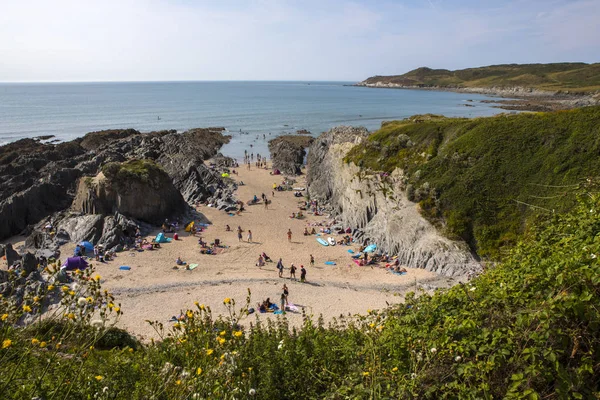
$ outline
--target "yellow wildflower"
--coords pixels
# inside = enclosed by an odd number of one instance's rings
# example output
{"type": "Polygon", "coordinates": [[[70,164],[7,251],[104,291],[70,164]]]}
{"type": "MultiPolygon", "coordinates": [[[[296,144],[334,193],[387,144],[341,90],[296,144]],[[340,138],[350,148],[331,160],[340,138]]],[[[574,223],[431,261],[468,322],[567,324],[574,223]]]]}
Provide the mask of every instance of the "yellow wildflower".
{"type": "Polygon", "coordinates": [[[87,296],[86,301],[91,304],[93,302],[93,298],[92,297],[88,297],[87,296]]]}
{"type": "Polygon", "coordinates": [[[2,349],[4,349],[10,347],[12,343],[12,340],[8,339],[7,339],[3,341],[2,345],[2,349]]]}
{"type": "Polygon", "coordinates": [[[222,338],[218,338],[219,345],[220,343],[221,345],[225,343],[226,341],[226,339],[222,338]]]}
{"type": "Polygon", "coordinates": [[[363,372],[362,375],[366,377],[367,376],[369,376],[369,372],[363,372]]]}
{"type": "Polygon", "coordinates": [[[68,319],[74,320],[75,318],[75,317],[74,313],[68,313],[67,316],[68,319]]]}
{"type": "Polygon", "coordinates": [[[198,307],[199,306],[199,302],[197,301],[195,301],[194,304],[198,307]]]}
{"type": "Polygon", "coordinates": [[[95,379],[98,381],[100,381],[104,379],[104,377],[100,375],[97,375],[96,377],[95,375],[95,379]]]}
{"type": "Polygon", "coordinates": [[[187,317],[191,319],[192,317],[193,319],[193,312],[190,310],[189,309],[186,313],[187,317]]]}
{"type": "Polygon", "coordinates": [[[98,282],[99,280],[100,282],[101,277],[100,275],[96,275],[94,278],[94,280],[98,282]]]}
{"type": "Polygon", "coordinates": [[[56,349],[59,349],[60,348],[62,344],[61,343],[57,343],[55,346],[56,349]]]}
{"type": "Polygon", "coordinates": [[[176,323],[173,325],[173,329],[178,329],[182,326],[181,325],[180,323],[176,323]]]}
{"type": "Polygon", "coordinates": [[[231,303],[231,299],[229,298],[225,298],[223,302],[225,304],[229,304],[231,303]]]}
{"type": "Polygon", "coordinates": [[[62,286],[61,290],[64,292],[68,292],[69,291],[69,287],[65,285],[66,286],[62,286]]]}
{"type": "Polygon", "coordinates": [[[178,385],[182,384],[181,383],[181,380],[177,380],[176,383],[178,385]]]}
{"type": "Polygon", "coordinates": [[[52,291],[55,287],[55,286],[51,284],[51,285],[48,286],[48,291],[52,291]]]}
{"type": "Polygon", "coordinates": [[[132,353],[133,353],[134,349],[133,351],[133,348],[129,348],[129,352],[132,353]]]}
{"type": "Polygon", "coordinates": [[[221,336],[225,336],[226,335],[226,331],[224,330],[220,332],[219,335],[221,336]]]}
{"type": "Polygon", "coordinates": [[[108,303],[108,308],[110,309],[114,308],[114,304],[111,302],[112,303],[108,303]]]}
{"type": "Polygon", "coordinates": [[[40,298],[39,296],[34,296],[33,301],[37,303],[38,301],[39,303],[40,298]]]}
{"type": "Polygon", "coordinates": [[[244,334],[243,333],[242,331],[235,331],[234,334],[234,336],[239,338],[240,337],[244,334]]]}
{"type": "Polygon", "coordinates": [[[392,370],[392,372],[397,372],[398,370],[397,366],[396,368],[395,366],[392,370]]]}
{"type": "Polygon", "coordinates": [[[71,290],[72,291],[70,291],[67,293],[71,296],[74,296],[75,294],[75,292],[71,290]]]}
{"type": "Polygon", "coordinates": [[[118,313],[120,312],[120,307],[115,307],[114,310],[117,314],[118,313]]]}
{"type": "Polygon", "coordinates": [[[31,341],[32,345],[38,345],[40,343],[38,339],[34,338],[31,341]]]}
{"type": "Polygon", "coordinates": [[[41,349],[42,348],[45,348],[47,345],[48,344],[44,341],[43,340],[40,344],[41,349]]]}
{"type": "Polygon", "coordinates": [[[212,355],[214,351],[213,349],[207,349],[206,352],[207,355],[212,355]]]}
{"type": "Polygon", "coordinates": [[[375,324],[374,323],[370,323],[369,326],[370,328],[374,328],[375,326],[375,324]]]}
{"type": "Polygon", "coordinates": [[[9,315],[5,313],[6,314],[2,314],[2,316],[0,318],[3,322],[4,321],[8,318],[9,315]]]}
{"type": "Polygon", "coordinates": [[[23,311],[28,313],[32,311],[31,307],[28,305],[23,305],[23,311]]]}
{"type": "Polygon", "coordinates": [[[197,368],[196,374],[199,375],[202,373],[202,368],[197,368]]]}

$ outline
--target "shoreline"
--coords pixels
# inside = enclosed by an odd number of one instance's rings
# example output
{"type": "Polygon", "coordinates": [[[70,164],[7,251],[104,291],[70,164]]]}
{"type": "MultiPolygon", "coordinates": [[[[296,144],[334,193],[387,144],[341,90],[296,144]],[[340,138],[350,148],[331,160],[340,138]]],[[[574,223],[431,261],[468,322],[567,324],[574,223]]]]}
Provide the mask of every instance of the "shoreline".
{"type": "Polygon", "coordinates": [[[539,112],[563,110],[596,105],[600,105],[600,93],[565,92],[561,91],[555,92],[523,87],[503,88],[498,88],[494,87],[486,88],[449,87],[437,86],[430,87],[424,86],[412,86],[389,83],[382,83],[368,84],[360,82],[349,86],[356,87],[362,87],[376,89],[396,89],[464,93],[485,95],[489,96],[502,98],[497,101],[487,100],[482,100],[479,102],[488,104],[490,103],[501,104],[493,107],[506,110],[515,111],[526,111],[539,112]]]}

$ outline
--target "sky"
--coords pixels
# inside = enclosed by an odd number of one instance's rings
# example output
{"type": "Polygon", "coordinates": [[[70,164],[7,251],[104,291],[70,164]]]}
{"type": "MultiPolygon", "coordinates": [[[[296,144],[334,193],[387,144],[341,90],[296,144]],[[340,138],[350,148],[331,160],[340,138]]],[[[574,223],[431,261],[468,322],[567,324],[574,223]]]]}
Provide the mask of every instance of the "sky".
{"type": "Polygon", "coordinates": [[[455,69],[505,63],[540,63],[573,61],[600,62],[600,0],[354,0],[227,0],[205,1],[183,0],[0,0],[0,82],[44,81],[146,81],[185,80],[317,80],[360,81],[370,76],[400,74],[421,66],[455,69]]]}

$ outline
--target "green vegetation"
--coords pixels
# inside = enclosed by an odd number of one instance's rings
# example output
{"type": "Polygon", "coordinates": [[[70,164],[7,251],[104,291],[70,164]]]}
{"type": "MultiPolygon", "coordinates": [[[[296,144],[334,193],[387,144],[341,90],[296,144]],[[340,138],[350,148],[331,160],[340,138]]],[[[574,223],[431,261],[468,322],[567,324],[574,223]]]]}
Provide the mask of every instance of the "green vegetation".
{"type": "Polygon", "coordinates": [[[493,87],[524,87],[550,91],[590,92],[600,90],[600,63],[593,64],[577,63],[553,63],[549,64],[512,64],[496,65],[452,71],[444,69],[432,69],[425,67],[418,68],[402,75],[392,76],[375,76],[367,79],[365,83],[393,83],[408,86],[435,87],[447,87],[451,88],[464,87],[482,88],[493,87]]]}
{"type": "Polygon", "coordinates": [[[154,182],[157,177],[161,177],[166,175],[166,172],[157,164],[154,161],[146,159],[141,159],[139,160],[132,160],[121,163],[115,162],[105,164],[102,168],[102,173],[110,180],[119,183],[125,183],[133,181],[140,181],[144,183],[154,182]]]}
{"type": "Polygon", "coordinates": [[[223,299],[228,315],[214,320],[208,307],[198,304],[180,321],[165,329],[159,322],[152,323],[162,340],[139,346],[125,334],[115,335],[100,349],[99,341],[110,334],[110,327],[122,312],[100,285],[101,278],[88,272],[77,276],[77,286],[51,285],[41,293],[27,295],[21,304],[14,303],[11,296],[0,298],[0,397],[4,399],[57,398],[82,399],[231,399],[235,398],[294,399],[464,398],[469,399],[588,399],[600,396],[600,197],[596,188],[587,188],[570,214],[550,216],[544,224],[532,229],[503,262],[469,282],[435,294],[407,295],[406,303],[350,320],[343,320],[326,327],[307,318],[301,329],[290,329],[285,321],[242,328],[236,324],[248,318],[246,306],[238,309],[232,299],[223,299]],[[45,320],[36,318],[42,305],[58,297],[60,304],[45,320]],[[17,323],[27,316],[33,321],[26,328],[17,323]]]}
{"type": "Polygon", "coordinates": [[[600,176],[600,107],[589,107],[574,110],[534,114],[524,114],[474,119],[449,118],[427,115],[388,123],[368,138],[367,142],[353,148],[346,157],[346,162],[353,162],[367,170],[390,172],[396,168],[402,168],[406,174],[406,191],[410,199],[420,203],[423,215],[438,226],[445,228],[449,236],[464,238],[479,255],[497,259],[502,249],[513,244],[537,215],[568,210],[574,203],[574,192],[587,178],[600,176]]]}

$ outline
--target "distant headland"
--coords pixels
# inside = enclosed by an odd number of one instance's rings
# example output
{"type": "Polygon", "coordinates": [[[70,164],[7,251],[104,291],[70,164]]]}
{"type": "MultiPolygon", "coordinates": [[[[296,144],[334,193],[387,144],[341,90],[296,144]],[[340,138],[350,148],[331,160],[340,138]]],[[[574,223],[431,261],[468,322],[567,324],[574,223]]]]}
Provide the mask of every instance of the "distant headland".
{"type": "Polygon", "coordinates": [[[436,69],[421,67],[400,75],[384,76],[373,76],[355,85],[364,87],[445,90],[486,94],[522,99],[502,101],[502,108],[509,109],[537,111],[545,111],[555,109],[563,109],[600,104],[600,63],[589,64],[583,63],[551,63],[547,64],[503,64],[458,70],[436,69]]]}

